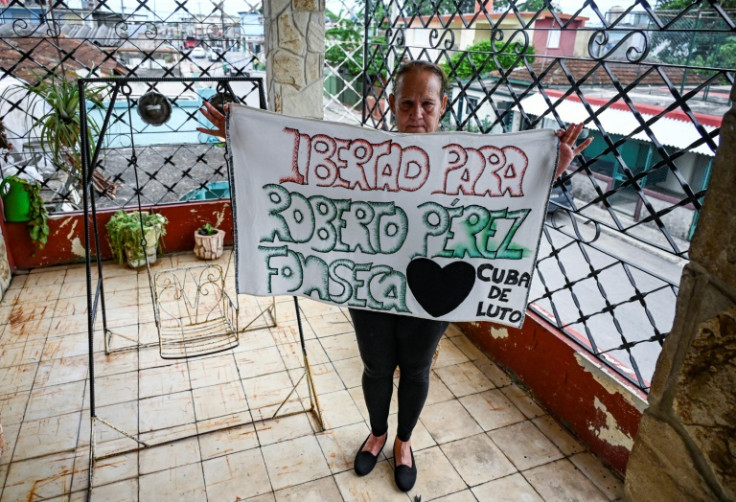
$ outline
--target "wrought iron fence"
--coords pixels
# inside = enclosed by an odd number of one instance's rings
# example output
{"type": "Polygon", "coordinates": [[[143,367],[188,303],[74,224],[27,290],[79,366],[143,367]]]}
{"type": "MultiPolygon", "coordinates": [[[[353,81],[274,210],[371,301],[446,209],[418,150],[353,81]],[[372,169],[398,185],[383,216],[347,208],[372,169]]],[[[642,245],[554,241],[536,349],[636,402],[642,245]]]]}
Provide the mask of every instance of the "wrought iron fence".
{"type": "MultiPolygon", "coordinates": [[[[95,173],[95,187],[104,195],[99,206],[122,207],[133,203],[130,137],[134,137],[145,179],[140,180],[143,202],[153,204],[222,196],[226,170],[222,148],[217,141],[195,130],[208,123],[197,111],[203,100],[218,99],[216,85],[206,77],[265,77],[265,44],[261,1],[203,2],[158,0],[153,2],[57,1],[48,3],[13,0],[0,6],[0,115],[12,150],[5,152],[0,164],[3,176],[18,173],[41,181],[52,212],[80,209],[79,124],[74,80],[79,76],[125,76],[151,79],[130,84],[125,100],[110,101],[109,88],[98,89],[98,102],[88,101],[89,123],[93,136],[107,106],[114,108],[103,153],[95,173]],[[161,93],[171,105],[170,118],[162,127],[144,123],[138,113],[140,98],[146,94],[161,93]],[[60,127],[69,132],[58,146],[45,134],[60,127]],[[198,82],[173,83],[170,78],[205,78],[198,82]]],[[[233,99],[260,106],[259,86],[242,81],[232,86],[233,99]]]]}
{"type": "Polygon", "coordinates": [[[324,77],[325,81],[324,102],[324,116],[327,120],[362,125],[363,81],[363,65],[364,31],[363,27],[365,7],[364,2],[355,2],[351,0],[335,0],[327,2],[325,16],[325,54],[324,77]]]}
{"type": "Polygon", "coordinates": [[[379,116],[391,120],[380,104],[391,92],[394,71],[403,60],[425,59],[440,64],[450,78],[449,101],[443,124],[445,129],[497,133],[583,122],[585,135],[595,140],[555,184],[544,231],[530,307],[641,390],[646,391],[663,341],[671,328],[681,269],[687,258],[689,240],[698,220],[718,142],[721,118],[727,107],[736,65],[735,14],[716,2],[696,1],[682,10],[659,10],[640,0],[604,13],[594,0],[585,2],[576,12],[562,12],[548,1],[540,11],[526,12],[523,1],[369,0],[365,13],[364,92],[367,101],[362,122],[371,126],[379,116]]]}

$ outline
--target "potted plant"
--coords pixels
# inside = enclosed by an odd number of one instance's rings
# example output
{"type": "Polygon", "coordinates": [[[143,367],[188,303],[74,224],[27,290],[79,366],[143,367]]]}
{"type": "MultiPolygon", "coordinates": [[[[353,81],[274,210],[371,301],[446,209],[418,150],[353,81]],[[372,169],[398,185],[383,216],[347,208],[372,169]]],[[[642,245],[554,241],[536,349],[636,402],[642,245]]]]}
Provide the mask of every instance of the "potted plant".
{"type": "Polygon", "coordinates": [[[43,249],[47,242],[49,233],[48,220],[48,213],[41,195],[41,184],[34,181],[28,181],[15,175],[11,175],[4,178],[0,184],[0,193],[2,197],[6,222],[27,222],[28,231],[32,242],[39,249],[43,249]]]}
{"type": "Polygon", "coordinates": [[[165,225],[169,222],[162,214],[135,211],[130,213],[120,210],[113,215],[106,226],[109,242],[115,261],[120,264],[127,264],[132,268],[138,268],[146,264],[146,257],[148,257],[148,264],[154,264],[157,258],[157,251],[161,249],[160,238],[166,234],[165,225]],[[145,249],[143,244],[145,239],[145,249]]]}
{"type": "Polygon", "coordinates": [[[219,258],[223,253],[223,249],[225,232],[207,223],[199,228],[194,232],[195,243],[194,252],[198,258],[208,260],[219,258]]]}
{"type": "MultiPolygon", "coordinates": [[[[52,75],[44,78],[35,74],[36,82],[23,87],[27,92],[42,99],[48,106],[40,117],[34,119],[33,127],[39,127],[41,149],[51,157],[55,165],[67,169],[76,177],[81,178],[81,147],[80,142],[82,125],[79,110],[80,93],[76,80],[68,80],[62,76],[52,75]]],[[[86,96],[93,106],[103,107],[103,90],[99,89],[91,92],[86,96]]],[[[99,131],[99,125],[89,116],[86,123],[89,133],[89,137],[93,138],[99,131]]]]}
{"type": "MultiPolygon", "coordinates": [[[[94,139],[99,133],[100,129],[92,114],[88,115],[85,124],[82,124],[79,109],[81,97],[76,79],[69,79],[52,73],[48,75],[33,74],[35,81],[6,89],[2,97],[8,100],[28,95],[30,99],[29,108],[26,112],[32,121],[31,130],[37,134],[41,151],[49,158],[56,169],[64,172],[65,186],[61,195],[70,200],[78,199],[82,181],[81,138],[82,128],[86,126],[90,140],[90,155],[94,144],[94,139]]],[[[92,174],[97,190],[114,197],[116,185],[105,178],[95,169],[92,174]]],[[[91,107],[104,108],[104,99],[108,86],[103,86],[89,91],[85,97],[91,107]]]]}

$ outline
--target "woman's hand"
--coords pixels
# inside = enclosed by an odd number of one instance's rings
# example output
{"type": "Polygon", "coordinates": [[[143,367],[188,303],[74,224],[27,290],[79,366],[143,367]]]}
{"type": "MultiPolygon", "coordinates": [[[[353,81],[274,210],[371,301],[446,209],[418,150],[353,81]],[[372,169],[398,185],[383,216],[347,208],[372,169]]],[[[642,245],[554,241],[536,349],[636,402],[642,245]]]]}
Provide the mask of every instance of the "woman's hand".
{"type": "Polygon", "coordinates": [[[556,177],[560,176],[569,166],[575,156],[580,153],[591,144],[594,138],[588,138],[576,147],[575,143],[583,128],[582,124],[571,124],[566,130],[561,129],[557,130],[556,134],[560,139],[560,158],[556,177]]]}
{"type": "MultiPolygon", "coordinates": [[[[204,101],[204,106],[199,110],[215,127],[215,129],[208,129],[200,127],[196,129],[202,133],[223,138],[226,138],[226,117],[218,109],[208,102],[204,101]]],[[[229,105],[225,105],[224,109],[227,111],[229,105]]]]}

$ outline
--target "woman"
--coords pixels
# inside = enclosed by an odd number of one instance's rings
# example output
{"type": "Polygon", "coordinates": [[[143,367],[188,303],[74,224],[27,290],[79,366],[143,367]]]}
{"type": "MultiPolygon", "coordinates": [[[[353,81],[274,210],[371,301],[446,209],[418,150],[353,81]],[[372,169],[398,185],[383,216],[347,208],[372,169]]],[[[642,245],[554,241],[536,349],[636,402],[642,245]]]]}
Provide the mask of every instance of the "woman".
{"type": "MultiPolygon", "coordinates": [[[[408,491],[415,485],[417,470],[411,446],[411,435],[427,398],[432,357],[448,323],[379,312],[350,309],[363,366],[362,386],[370,420],[371,431],[356,455],[354,463],[355,472],[362,477],[372,471],[388,436],[388,416],[393,387],[393,377],[396,366],[401,369],[398,391],[398,427],[394,443],[395,481],[399,490],[408,491]]],[[[389,107],[393,114],[398,131],[404,133],[428,133],[437,131],[448,100],[445,92],[447,81],[443,71],[436,65],[421,61],[414,61],[402,65],[395,76],[395,92],[389,96],[389,107]]],[[[558,176],[568,167],[574,156],[584,150],[593,139],[588,139],[576,147],[575,142],[582,129],[582,125],[574,125],[556,132],[561,141],[558,176]]],[[[205,103],[204,115],[215,125],[216,129],[198,129],[203,133],[225,136],[225,119],[210,103],[205,103]]]]}

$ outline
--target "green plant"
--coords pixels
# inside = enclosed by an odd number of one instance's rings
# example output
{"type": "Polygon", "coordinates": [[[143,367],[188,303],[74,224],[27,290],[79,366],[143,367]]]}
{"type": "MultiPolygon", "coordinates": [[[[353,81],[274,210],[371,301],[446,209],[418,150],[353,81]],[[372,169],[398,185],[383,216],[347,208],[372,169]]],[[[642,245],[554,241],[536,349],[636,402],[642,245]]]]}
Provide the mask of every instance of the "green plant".
{"type": "Polygon", "coordinates": [[[128,261],[142,260],[145,255],[146,251],[142,244],[144,237],[148,246],[152,245],[154,240],[159,251],[161,250],[160,237],[166,235],[165,226],[169,221],[162,215],[157,213],[141,212],[135,211],[130,213],[120,210],[113,215],[106,226],[109,242],[115,261],[120,264],[124,264],[126,260],[126,251],[128,261]]]}
{"type": "Polygon", "coordinates": [[[449,63],[441,64],[442,68],[451,80],[458,78],[469,78],[479,75],[489,74],[501,68],[506,70],[518,66],[523,66],[525,61],[530,64],[533,62],[534,48],[530,45],[523,46],[512,41],[498,42],[492,42],[488,40],[483,40],[452,56],[449,63]]]}
{"type": "MultiPolygon", "coordinates": [[[[80,143],[82,126],[79,109],[80,95],[76,80],[70,81],[53,74],[49,79],[38,78],[37,83],[25,87],[27,91],[41,98],[49,105],[49,109],[40,117],[35,120],[33,127],[39,127],[41,147],[44,153],[51,156],[55,164],[61,167],[70,166],[76,175],[81,169],[81,147],[80,143]]],[[[95,106],[103,107],[102,90],[99,89],[86,94],[87,99],[95,106]]],[[[99,125],[88,116],[87,120],[88,134],[91,140],[99,131],[99,125]]]]}
{"type": "Polygon", "coordinates": [[[216,234],[218,230],[217,228],[212,226],[210,223],[207,223],[197,229],[198,234],[205,236],[209,236],[214,235],[216,234]]]}
{"type": "Polygon", "coordinates": [[[27,224],[28,233],[32,242],[37,249],[43,249],[47,242],[49,234],[48,217],[48,213],[43,199],[41,195],[41,183],[29,181],[14,175],[4,178],[14,181],[23,187],[30,197],[29,220],[27,224]]]}
{"type": "MultiPolygon", "coordinates": [[[[363,14],[361,9],[353,16],[342,11],[336,14],[327,9],[325,13],[333,25],[325,31],[325,60],[332,68],[352,76],[360,75],[364,69],[363,40],[364,33],[362,24],[363,14]]],[[[368,51],[368,63],[367,74],[386,78],[388,74],[388,63],[385,55],[387,42],[384,36],[369,36],[370,45],[368,51]]]]}
{"type": "MultiPolygon", "coordinates": [[[[52,73],[46,76],[34,74],[35,82],[25,84],[21,86],[7,89],[6,93],[22,93],[39,98],[45,102],[41,117],[33,117],[32,128],[38,128],[41,149],[45,155],[49,156],[56,166],[81,179],[81,136],[82,126],[79,108],[81,95],[76,80],[70,80],[52,73]]],[[[94,107],[103,107],[103,98],[106,86],[85,93],[85,98],[94,107]]],[[[94,142],[94,138],[99,132],[99,126],[89,114],[86,123],[89,138],[90,152],[94,142]]],[[[4,93],[3,97],[7,100],[10,96],[4,93]]],[[[35,103],[31,108],[36,109],[35,103]]]]}

